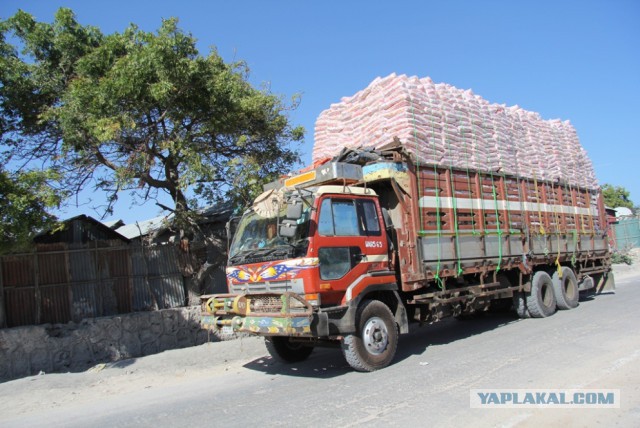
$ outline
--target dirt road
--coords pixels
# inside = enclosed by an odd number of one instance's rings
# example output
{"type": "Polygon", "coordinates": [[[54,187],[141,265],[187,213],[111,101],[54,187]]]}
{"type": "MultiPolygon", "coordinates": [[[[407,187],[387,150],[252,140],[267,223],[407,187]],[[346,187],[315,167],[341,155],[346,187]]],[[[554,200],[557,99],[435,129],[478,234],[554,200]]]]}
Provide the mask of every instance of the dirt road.
{"type": "Polygon", "coordinates": [[[412,328],[411,333],[401,338],[398,354],[392,366],[374,373],[364,374],[351,371],[337,349],[319,349],[303,364],[283,365],[268,358],[262,339],[254,338],[214,343],[96,367],[84,373],[46,374],[0,384],[0,427],[45,426],[191,426],[204,424],[214,426],[356,426],[372,424],[376,426],[612,426],[638,426],[640,421],[640,271],[637,266],[616,268],[617,291],[580,304],[576,310],[559,312],[550,318],[519,320],[510,315],[492,315],[469,321],[448,320],[429,326],[412,328]],[[596,388],[621,389],[621,409],[472,409],[469,404],[470,389],[536,389],[569,388],[596,388]]]}

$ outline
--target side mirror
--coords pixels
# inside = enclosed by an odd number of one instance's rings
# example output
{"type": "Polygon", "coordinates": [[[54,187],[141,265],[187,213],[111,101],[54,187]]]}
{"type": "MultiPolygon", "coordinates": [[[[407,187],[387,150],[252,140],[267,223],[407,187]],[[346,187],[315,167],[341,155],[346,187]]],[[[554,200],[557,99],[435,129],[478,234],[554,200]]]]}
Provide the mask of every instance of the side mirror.
{"type": "Polygon", "coordinates": [[[302,200],[296,198],[290,200],[287,204],[287,208],[286,217],[287,219],[296,220],[300,219],[302,217],[303,207],[302,200]]]}
{"type": "Polygon", "coordinates": [[[296,235],[297,229],[297,221],[289,219],[285,219],[280,223],[279,234],[282,237],[288,238],[292,238],[296,235]]]}

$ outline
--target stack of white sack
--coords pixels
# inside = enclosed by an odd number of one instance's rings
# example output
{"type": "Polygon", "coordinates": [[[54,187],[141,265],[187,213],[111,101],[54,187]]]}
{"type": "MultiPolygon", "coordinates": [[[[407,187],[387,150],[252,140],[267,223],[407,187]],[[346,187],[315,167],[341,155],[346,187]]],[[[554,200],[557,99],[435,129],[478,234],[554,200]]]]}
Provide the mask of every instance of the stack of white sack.
{"type": "Polygon", "coordinates": [[[443,83],[435,84],[431,79],[392,75],[382,78],[376,78],[368,87],[352,96],[344,98],[321,113],[316,122],[313,161],[337,155],[343,148],[381,148],[398,138],[420,164],[434,164],[472,170],[522,176],[535,179],[558,181],[565,184],[592,189],[599,187],[592,164],[579,142],[575,129],[568,121],[543,120],[538,113],[530,112],[516,106],[509,107],[490,103],[469,90],[462,90],[443,83]]]}

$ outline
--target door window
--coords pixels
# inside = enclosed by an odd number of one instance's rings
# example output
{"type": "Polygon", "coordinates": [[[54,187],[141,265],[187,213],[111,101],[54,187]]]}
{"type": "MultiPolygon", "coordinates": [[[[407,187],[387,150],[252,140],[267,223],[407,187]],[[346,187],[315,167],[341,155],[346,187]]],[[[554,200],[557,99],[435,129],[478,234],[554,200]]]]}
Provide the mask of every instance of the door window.
{"type": "Polygon", "coordinates": [[[381,232],[379,220],[376,207],[374,202],[370,200],[328,199],[322,200],[318,228],[320,235],[327,236],[380,236],[381,232]]]}
{"type": "Polygon", "coordinates": [[[341,278],[351,269],[351,260],[349,247],[325,247],[319,249],[320,278],[324,280],[333,280],[341,278]]]}

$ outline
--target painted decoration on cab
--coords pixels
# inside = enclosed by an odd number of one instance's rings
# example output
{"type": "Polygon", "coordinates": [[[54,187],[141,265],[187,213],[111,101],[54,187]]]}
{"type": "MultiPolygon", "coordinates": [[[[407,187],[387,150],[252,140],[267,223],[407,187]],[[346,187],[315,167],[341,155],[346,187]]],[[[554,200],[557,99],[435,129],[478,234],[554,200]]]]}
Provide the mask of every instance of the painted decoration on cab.
{"type": "Polygon", "coordinates": [[[258,282],[267,281],[272,281],[288,279],[292,279],[296,277],[300,271],[318,266],[319,262],[318,258],[306,258],[302,259],[298,259],[281,262],[274,262],[256,266],[244,266],[230,267],[226,269],[227,278],[236,283],[258,282]]]}

